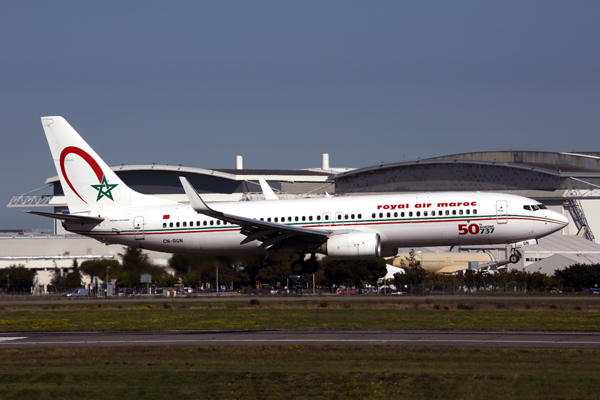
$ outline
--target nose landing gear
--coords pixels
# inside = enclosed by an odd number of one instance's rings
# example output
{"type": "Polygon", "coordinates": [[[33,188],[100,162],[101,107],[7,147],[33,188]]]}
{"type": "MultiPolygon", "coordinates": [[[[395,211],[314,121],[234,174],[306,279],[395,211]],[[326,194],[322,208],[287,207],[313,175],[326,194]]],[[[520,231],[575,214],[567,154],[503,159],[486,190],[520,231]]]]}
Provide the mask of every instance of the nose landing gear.
{"type": "Polygon", "coordinates": [[[514,264],[519,262],[522,257],[521,253],[515,248],[511,249],[511,254],[509,257],[509,261],[514,264]]]}

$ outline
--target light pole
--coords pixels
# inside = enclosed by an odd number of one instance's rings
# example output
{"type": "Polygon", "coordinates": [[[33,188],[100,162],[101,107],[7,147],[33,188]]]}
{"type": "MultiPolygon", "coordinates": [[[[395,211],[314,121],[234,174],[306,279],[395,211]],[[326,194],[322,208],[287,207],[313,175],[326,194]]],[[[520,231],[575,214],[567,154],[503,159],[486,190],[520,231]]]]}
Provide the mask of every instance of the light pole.
{"type": "Polygon", "coordinates": [[[8,294],[9,284],[9,274],[6,275],[7,279],[7,292],[8,294]]]}
{"type": "Polygon", "coordinates": [[[108,292],[109,278],[109,274],[110,266],[107,266],[106,277],[106,293],[105,297],[108,297],[108,292]]]}

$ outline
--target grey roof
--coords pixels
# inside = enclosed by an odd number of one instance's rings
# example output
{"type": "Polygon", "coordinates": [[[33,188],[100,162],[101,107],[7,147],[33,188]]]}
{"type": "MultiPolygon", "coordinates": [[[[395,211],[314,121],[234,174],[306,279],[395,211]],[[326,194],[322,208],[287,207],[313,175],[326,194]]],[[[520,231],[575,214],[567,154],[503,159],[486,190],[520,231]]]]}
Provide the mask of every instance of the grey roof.
{"type": "Polygon", "coordinates": [[[600,244],[596,243],[575,235],[566,235],[554,234],[538,240],[538,244],[524,247],[523,250],[527,253],[539,253],[582,254],[595,253],[600,254],[600,244]]]}
{"type": "Polygon", "coordinates": [[[332,176],[332,179],[344,178],[375,170],[398,168],[416,165],[443,165],[451,163],[464,164],[490,165],[531,171],[566,178],[573,176],[582,177],[600,177],[600,157],[588,154],[565,153],[526,151],[494,151],[492,152],[479,152],[449,155],[413,161],[390,163],[383,163],[376,165],[357,169],[332,176]]]}
{"type": "Polygon", "coordinates": [[[537,262],[530,264],[524,268],[525,271],[530,272],[540,272],[545,274],[552,275],[557,270],[563,269],[575,264],[584,264],[589,265],[596,264],[600,264],[600,255],[596,254],[556,254],[546,258],[537,262]]]}

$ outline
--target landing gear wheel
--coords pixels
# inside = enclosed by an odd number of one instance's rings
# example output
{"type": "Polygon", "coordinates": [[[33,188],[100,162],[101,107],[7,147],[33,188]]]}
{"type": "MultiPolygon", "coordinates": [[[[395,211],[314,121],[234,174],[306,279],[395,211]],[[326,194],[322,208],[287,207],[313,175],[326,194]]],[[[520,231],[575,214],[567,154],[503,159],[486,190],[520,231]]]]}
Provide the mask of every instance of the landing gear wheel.
{"type": "Polygon", "coordinates": [[[509,257],[509,261],[514,264],[518,262],[519,262],[520,258],[519,256],[515,254],[511,254],[509,257]]]}
{"type": "Polygon", "coordinates": [[[305,262],[302,260],[295,260],[291,265],[291,270],[292,274],[299,275],[304,274],[306,269],[305,262]]]}
{"type": "Polygon", "coordinates": [[[319,269],[319,265],[317,261],[312,259],[308,259],[310,260],[305,261],[305,273],[312,274],[316,273],[319,269]]]}

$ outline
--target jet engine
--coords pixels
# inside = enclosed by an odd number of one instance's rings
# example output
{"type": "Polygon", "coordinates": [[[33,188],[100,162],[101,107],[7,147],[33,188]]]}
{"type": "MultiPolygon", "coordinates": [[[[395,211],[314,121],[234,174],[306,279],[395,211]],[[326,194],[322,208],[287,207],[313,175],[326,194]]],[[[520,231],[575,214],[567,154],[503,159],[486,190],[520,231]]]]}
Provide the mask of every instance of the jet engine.
{"type": "Polygon", "coordinates": [[[326,243],[321,246],[321,252],[325,254],[332,259],[366,259],[377,258],[381,256],[381,248],[380,237],[377,233],[367,232],[356,231],[347,233],[331,236],[326,243]]]}

